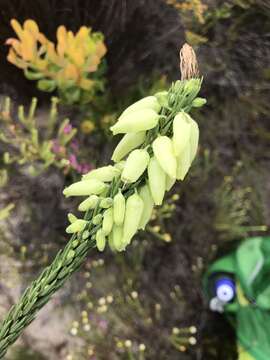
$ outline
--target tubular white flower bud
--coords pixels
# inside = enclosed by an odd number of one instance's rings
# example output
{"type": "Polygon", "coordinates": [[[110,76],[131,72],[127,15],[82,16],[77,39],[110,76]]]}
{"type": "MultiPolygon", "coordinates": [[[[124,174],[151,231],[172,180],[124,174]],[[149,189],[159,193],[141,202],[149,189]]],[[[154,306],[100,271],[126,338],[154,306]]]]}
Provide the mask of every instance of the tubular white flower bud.
{"type": "Polygon", "coordinates": [[[191,127],[190,145],[190,154],[191,162],[193,161],[196,155],[198,147],[199,139],[199,129],[197,123],[191,118],[190,117],[191,127]]]}
{"type": "Polygon", "coordinates": [[[143,201],[143,203],[144,205],[142,214],[139,225],[139,229],[145,229],[145,227],[151,218],[152,212],[153,212],[154,202],[149,189],[148,185],[145,185],[139,189],[139,195],[143,201]]]}
{"type": "Polygon", "coordinates": [[[95,194],[97,195],[101,193],[106,189],[106,185],[102,182],[98,180],[94,179],[89,180],[81,181],[75,183],[64,189],[63,193],[66,197],[73,196],[85,196],[95,194]]]}
{"type": "Polygon", "coordinates": [[[166,185],[166,175],[165,173],[159,164],[159,163],[155,157],[152,157],[149,162],[148,169],[149,186],[155,205],[161,205],[164,197],[166,185]]]}
{"type": "Polygon", "coordinates": [[[148,150],[140,149],[136,149],[131,152],[126,161],[121,177],[122,181],[125,182],[131,183],[136,182],[146,169],[150,159],[149,155],[147,151],[148,150]]]}
{"type": "Polygon", "coordinates": [[[143,210],[144,205],[143,201],[137,193],[135,193],[129,197],[126,202],[126,207],[124,223],[123,230],[123,241],[125,245],[129,244],[133,236],[134,236],[138,229],[143,210]]]}
{"type": "Polygon", "coordinates": [[[87,210],[91,209],[95,208],[99,200],[99,197],[96,195],[92,195],[85,200],[79,204],[78,210],[81,211],[89,211],[87,210]]]}
{"type": "Polygon", "coordinates": [[[113,225],[112,236],[112,240],[114,248],[118,251],[120,251],[124,250],[125,246],[123,242],[123,230],[122,226],[113,225]]]}
{"type": "Polygon", "coordinates": [[[103,251],[104,251],[106,243],[106,238],[104,233],[102,229],[99,229],[96,234],[96,243],[98,250],[102,252],[103,251]]]}
{"type": "Polygon", "coordinates": [[[105,209],[103,216],[102,228],[105,235],[107,236],[112,231],[113,223],[113,210],[114,209],[110,208],[106,210],[105,209]]]}
{"type": "Polygon", "coordinates": [[[190,144],[187,144],[186,148],[184,150],[178,159],[177,164],[177,179],[180,180],[184,180],[185,177],[189,169],[191,164],[190,153],[191,153],[190,148],[190,144]]]}
{"type": "Polygon", "coordinates": [[[169,137],[165,136],[159,136],[159,137],[155,139],[152,146],[153,148],[154,154],[159,163],[162,168],[172,179],[176,178],[176,174],[177,164],[176,158],[174,154],[172,141],[169,137]]]}
{"type": "Polygon", "coordinates": [[[113,180],[113,178],[119,175],[120,175],[120,171],[118,169],[111,165],[110,165],[95,169],[82,176],[82,179],[85,180],[96,179],[100,181],[107,182],[109,182],[113,180]]]}
{"type": "Polygon", "coordinates": [[[71,224],[66,228],[66,232],[70,234],[83,231],[87,223],[87,221],[81,219],[77,219],[76,221],[71,224]]]}
{"type": "Polygon", "coordinates": [[[118,193],[119,194],[116,194],[113,200],[113,215],[115,224],[119,226],[123,224],[124,220],[125,212],[125,202],[126,204],[125,198],[121,192],[120,190],[118,193]]]}
{"type": "Polygon", "coordinates": [[[176,180],[177,179],[171,179],[168,175],[166,178],[166,191],[170,191],[174,184],[175,184],[176,180]]]}
{"type": "Polygon", "coordinates": [[[175,117],[173,121],[173,144],[175,156],[180,156],[181,153],[185,148],[187,144],[190,140],[191,134],[191,126],[190,122],[188,118],[184,112],[179,112],[175,117]]]}
{"type": "Polygon", "coordinates": [[[129,106],[121,115],[119,119],[120,120],[126,115],[134,111],[145,109],[151,109],[158,113],[160,111],[161,107],[161,106],[156,97],[154,96],[148,96],[144,98],[143,98],[140,100],[129,106]]]}
{"type": "Polygon", "coordinates": [[[138,147],[144,142],[145,138],[145,132],[143,131],[141,132],[133,133],[129,133],[123,136],[123,137],[116,147],[113,153],[112,158],[113,162],[118,162],[124,158],[128,153],[138,147]]]}
{"type": "Polygon", "coordinates": [[[129,113],[121,118],[117,123],[110,128],[114,135],[121,133],[135,133],[148,130],[154,128],[157,124],[159,119],[159,115],[153,110],[149,109],[142,109],[144,110],[139,110],[129,113]]]}

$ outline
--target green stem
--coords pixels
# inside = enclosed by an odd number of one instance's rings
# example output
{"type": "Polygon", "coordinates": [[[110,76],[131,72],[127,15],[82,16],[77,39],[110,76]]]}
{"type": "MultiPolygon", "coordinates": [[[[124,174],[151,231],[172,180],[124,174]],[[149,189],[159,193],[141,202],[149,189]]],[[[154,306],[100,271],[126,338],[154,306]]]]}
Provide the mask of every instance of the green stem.
{"type": "MultiPolygon", "coordinates": [[[[84,261],[89,250],[95,247],[95,241],[90,239],[80,240],[73,236],[63,250],[60,250],[50,266],[46,267],[39,277],[26,289],[18,304],[12,307],[0,327],[0,358],[3,358],[9,346],[15,342],[25,327],[29,325],[34,319],[38,311],[49,301],[52,296],[64,283],[81,265],[84,261]]],[[[92,228],[92,234],[96,230],[92,228]]]]}

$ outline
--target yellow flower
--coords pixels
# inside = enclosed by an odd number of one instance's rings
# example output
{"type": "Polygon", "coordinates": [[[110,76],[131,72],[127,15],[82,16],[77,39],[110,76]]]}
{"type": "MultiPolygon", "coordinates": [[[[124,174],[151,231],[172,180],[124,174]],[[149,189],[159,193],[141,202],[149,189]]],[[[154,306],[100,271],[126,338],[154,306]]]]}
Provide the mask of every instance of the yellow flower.
{"type": "Polygon", "coordinates": [[[7,60],[16,66],[25,70],[25,76],[31,80],[39,80],[38,88],[43,89],[41,83],[45,81],[53,81],[54,86],[49,90],[45,91],[51,91],[57,86],[63,94],[73,86],[76,96],[72,97],[70,94],[70,101],[74,103],[86,98],[85,96],[78,96],[82,91],[89,92],[89,99],[92,93],[91,91],[95,85],[96,80],[90,78],[91,73],[95,72],[107,50],[105,45],[102,40],[102,35],[94,33],[92,34],[90,28],[82,26],[76,34],[66,29],[63,25],[58,28],[56,36],[58,42],[55,44],[48,40],[45,35],[40,32],[37,24],[33,20],[29,19],[24,22],[22,27],[17,20],[11,19],[11,25],[18,37],[17,39],[13,38],[7,39],[6,44],[10,46],[7,60]]]}
{"type": "Polygon", "coordinates": [[[81,130],[84,134],[90,134],[95,128],[95,124],[90,120],[84,120],[81,124],[80,126],[81,130]]]}

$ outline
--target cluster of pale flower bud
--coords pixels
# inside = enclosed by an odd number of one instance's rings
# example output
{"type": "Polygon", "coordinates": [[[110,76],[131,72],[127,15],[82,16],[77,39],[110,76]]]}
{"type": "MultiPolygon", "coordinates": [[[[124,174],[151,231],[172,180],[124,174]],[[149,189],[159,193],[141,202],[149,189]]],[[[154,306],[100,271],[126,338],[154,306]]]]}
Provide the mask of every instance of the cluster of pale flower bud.
{"type": "MultiPolygon", "coordinates": [[[[67,196],[87,196],[86,200],[80,203],[78,210],[85,212],[93,210],[92,219],[77,219],[74,215],[69,214],[70,225],[66,229],[67,233],[81,233],[83,238],[89,238],[90,223],[97,228],[94,234],[98,250],[103,251],[107,241],[112,250],[123,251],[139,229],[144,229],[151,218],[154,205],[161,205],[166,191],[170,190],[176,180],[183,180],[186,175],[197,152],[199,133],[198,124],[184,111],[180,111],[175,114],[171,122],[170,130],[163,136],[159,131],[161,122],[166,123],[167,116],[163,115],[162,108],[168,106],[168,92],[163,92],[152,96],[145,97],[127,108],[121,115],[115,125],[111,127],[113,134],[125,134],[114,150],[112,157],[114,165],[110,165],[93,170],[83,176],[81,181],[75,183],[66,188],[63,193],[67,196]],[[111,191],[113,186],[116,191],[111,191]],[[153,133],[154,128],[158,131],[153,133]]],[[[193,106],[201,106],[205,99],[197,98],[193,100],[193,106]]]]}

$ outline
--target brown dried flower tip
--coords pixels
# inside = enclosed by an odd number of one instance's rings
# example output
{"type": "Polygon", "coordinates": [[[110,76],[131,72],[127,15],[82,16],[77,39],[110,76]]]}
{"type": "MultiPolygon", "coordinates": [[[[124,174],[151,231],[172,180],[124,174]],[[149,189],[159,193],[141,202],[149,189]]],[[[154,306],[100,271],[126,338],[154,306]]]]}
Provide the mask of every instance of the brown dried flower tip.
{"type": "Polygon", "coordinates": [[[197,60],[196,55],[192,47],[186,43],[185,43],[181,49],[180,50],[180,62],[181,80],[187,80],[193,78],[198,78],[199,76],[199,72],[197,60]]]}

